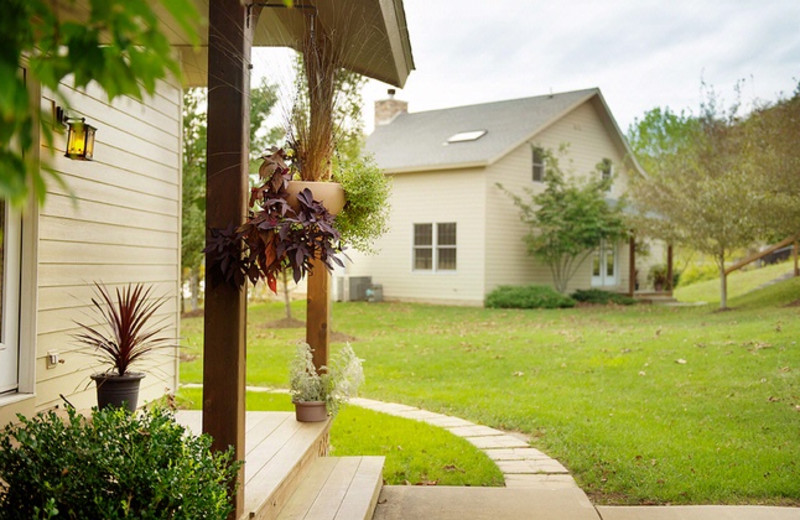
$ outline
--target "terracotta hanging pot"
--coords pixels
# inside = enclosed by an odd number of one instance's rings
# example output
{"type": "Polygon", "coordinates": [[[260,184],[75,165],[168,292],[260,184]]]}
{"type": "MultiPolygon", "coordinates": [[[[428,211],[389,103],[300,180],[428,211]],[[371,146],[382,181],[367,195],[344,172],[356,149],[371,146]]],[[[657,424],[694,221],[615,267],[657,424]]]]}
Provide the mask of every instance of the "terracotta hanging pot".
{"type": "Polygon", "coordinates": [[[287,188],[289,196],[287,200],[290,206],[296,210],[298,207],[297,194],[306,188],[310,189],[314,200],[321,202],[331,215],[337,215],[345,205],[345,197],[344,190],[340,183],[330,182],[294,181],[289,181],[287,188]]]}

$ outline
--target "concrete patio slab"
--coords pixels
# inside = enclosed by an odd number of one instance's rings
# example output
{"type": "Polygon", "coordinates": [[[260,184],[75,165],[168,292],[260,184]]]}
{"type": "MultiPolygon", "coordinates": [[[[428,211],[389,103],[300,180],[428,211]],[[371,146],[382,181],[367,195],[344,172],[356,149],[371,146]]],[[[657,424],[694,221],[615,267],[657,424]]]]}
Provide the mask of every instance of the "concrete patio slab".
{"type": "Polygon", "coordinates": [[[513,489],[505,488],[443,487],[399,486],[385,486],[379,498],[378,504],[373,520],[532,520],[599,520],[599,516],[584,494],[576,488],[553,490],[513,489]]]}
{"type": "Polygon", "coordinates": [[[800,520],[800,508],[760,506],[715,506],[597,506],[596,508],[603,520],[800,520]]]}

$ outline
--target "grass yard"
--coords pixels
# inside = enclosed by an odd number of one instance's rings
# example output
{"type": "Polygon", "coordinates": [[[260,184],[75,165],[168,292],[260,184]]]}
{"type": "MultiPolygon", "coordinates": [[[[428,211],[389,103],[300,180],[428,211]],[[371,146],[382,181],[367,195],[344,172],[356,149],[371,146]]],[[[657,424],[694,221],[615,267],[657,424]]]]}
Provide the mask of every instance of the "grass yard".
{"type": "MultiPolygon", "coordinates": [[[[789,261],[756,269],[752,269],[745,271],[739,270],[732,273],[728,276],[728,299],[736,298],[756,289],[763,284],[793,271],[793,263],[789,261]]],[[[674,292],[675,298],[683,302],[705,302],[719,306],[720,296],[720,280],[716,279],[699,282],[686,286],[678,286],[674,292]]]]}
{"type": "MultiPolygon", "coordinates": [[[[382,455],[386,457],[384,468],[384,478],[388,484],[433,484],[459,486],[503,486],[503,477],[498,468],[486,455],[464,439],[455,436],[444,430],[413,420],[395,417],[352,406],[344,406],[332,425],[330,436],[330,453],[334,456],[365,455],[382,455]]],[[[247,392],[247,406],[249,410],[294,411],[289,394],[259,392],[247,392]]],[[[200,389],[184,388],[179,393],[179,401],[183,407],[199,409],[202,397],[200,389]]]]}
{"type": "MultiPolygon", "coordinates": [[[[622,504],[703,503],[800,504],[800,307],[787,305],[800,299],[800,279],[794,279],[756,293],[730,299],[730,312],[714,312],[714,306],[677,308],[643,305],[632,307],[586,307],[577,309],[520,311],[399,304],[336,303],[333,330],[349,336],[358,355],[363,358],[367,381],[362,393],[367,397],[409,404],[507,430],[518,430],[533,435],[533,444],[564,463],[595,502],[622,504]]],[[[282,317],[281,304],[252,306],[249,313],[248,384],[287,387],[287,364],[293,351],[292,344],[304,335],[301,329],[272,329],[267,324],[282,317]]],[[[188,355],[201,346],[202,320],[189,318],[182,323],[188,355]]],[[[199,358],[182,364],[182,380],[199,383],[202,371],[199,358]]],[[[299,303],[294,312],[302,319],[303,307],[299,303]]]]}

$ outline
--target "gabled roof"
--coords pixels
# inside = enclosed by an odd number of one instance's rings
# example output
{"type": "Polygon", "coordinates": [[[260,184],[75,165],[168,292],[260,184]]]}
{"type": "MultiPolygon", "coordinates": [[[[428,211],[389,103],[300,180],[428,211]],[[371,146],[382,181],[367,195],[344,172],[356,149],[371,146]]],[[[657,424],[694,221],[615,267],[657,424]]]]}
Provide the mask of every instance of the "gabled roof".
{"type": "Polygon", "coordinates": [[[633,157],[598,88],[582,90],[415,113],[401,113],[389,124],[377,126],[367,140],[366,149],[374,155],[378,165],[387,173],[398,173],[487,166],[495,162],[585,102],[590,101],[596,106],[608,131],[623,156],[633,157]],[[448,143],[448,139],[456,135],[475,131],[486,131],[476,139],[448,143]]]}

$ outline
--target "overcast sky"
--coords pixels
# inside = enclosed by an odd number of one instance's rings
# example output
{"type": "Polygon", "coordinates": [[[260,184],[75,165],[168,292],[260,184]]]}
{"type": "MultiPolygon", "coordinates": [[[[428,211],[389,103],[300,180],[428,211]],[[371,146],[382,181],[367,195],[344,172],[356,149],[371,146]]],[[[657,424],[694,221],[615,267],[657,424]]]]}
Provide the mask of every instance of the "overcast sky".
{"type": "MultiPolygon", "coordinates": [[[[660,2],[643,0],[548,1],[532,0],[404,0],[404,4],[416,69],[396,97],[409,102],[409,110],[413,112],[595,87],[599,87],[623,131],[647,110],[657,106],[696,110],[699,104],[701,79],[713,86],[727,104],[735,100],[734,87],[738,80],[745,80],[741,98],[747,103],[756,98],[773,101],[780,93],[791,94],[800,80],[800,0],[665,0],[660,2]]],[[[366,125],[372,129],[374,100],[386,97],[387,84],[371,80],[364,91],[366,125]]],[[[259,61],[269,64],[271,78],[287,84],[288,68],[277,67],[274,59],[254,56],[256,77],[259,73],[259,61]]]]}
{"type": "MultiPolygon", "coordinates": [[[[727,102],[733,101],[736,80],[746,79],[742,94],[744,102],[754,98],[775,99],[779,92],[792,93],[800,80],[800,0],[723,1],[705,0],[640,1],[636,0],[568,1],[510,0],[405,0],[404,4],[416,68],[397,97],[408,102],[412,112],[595,87],[599,87],[623,131],[645,111],[658,105],[677,109],[698,107],[701,79],[714,86],[727,102]]],[[[372,80],[364,92],[371,127],[373,100],[385,97],[387,85],[372,80]]]]}

